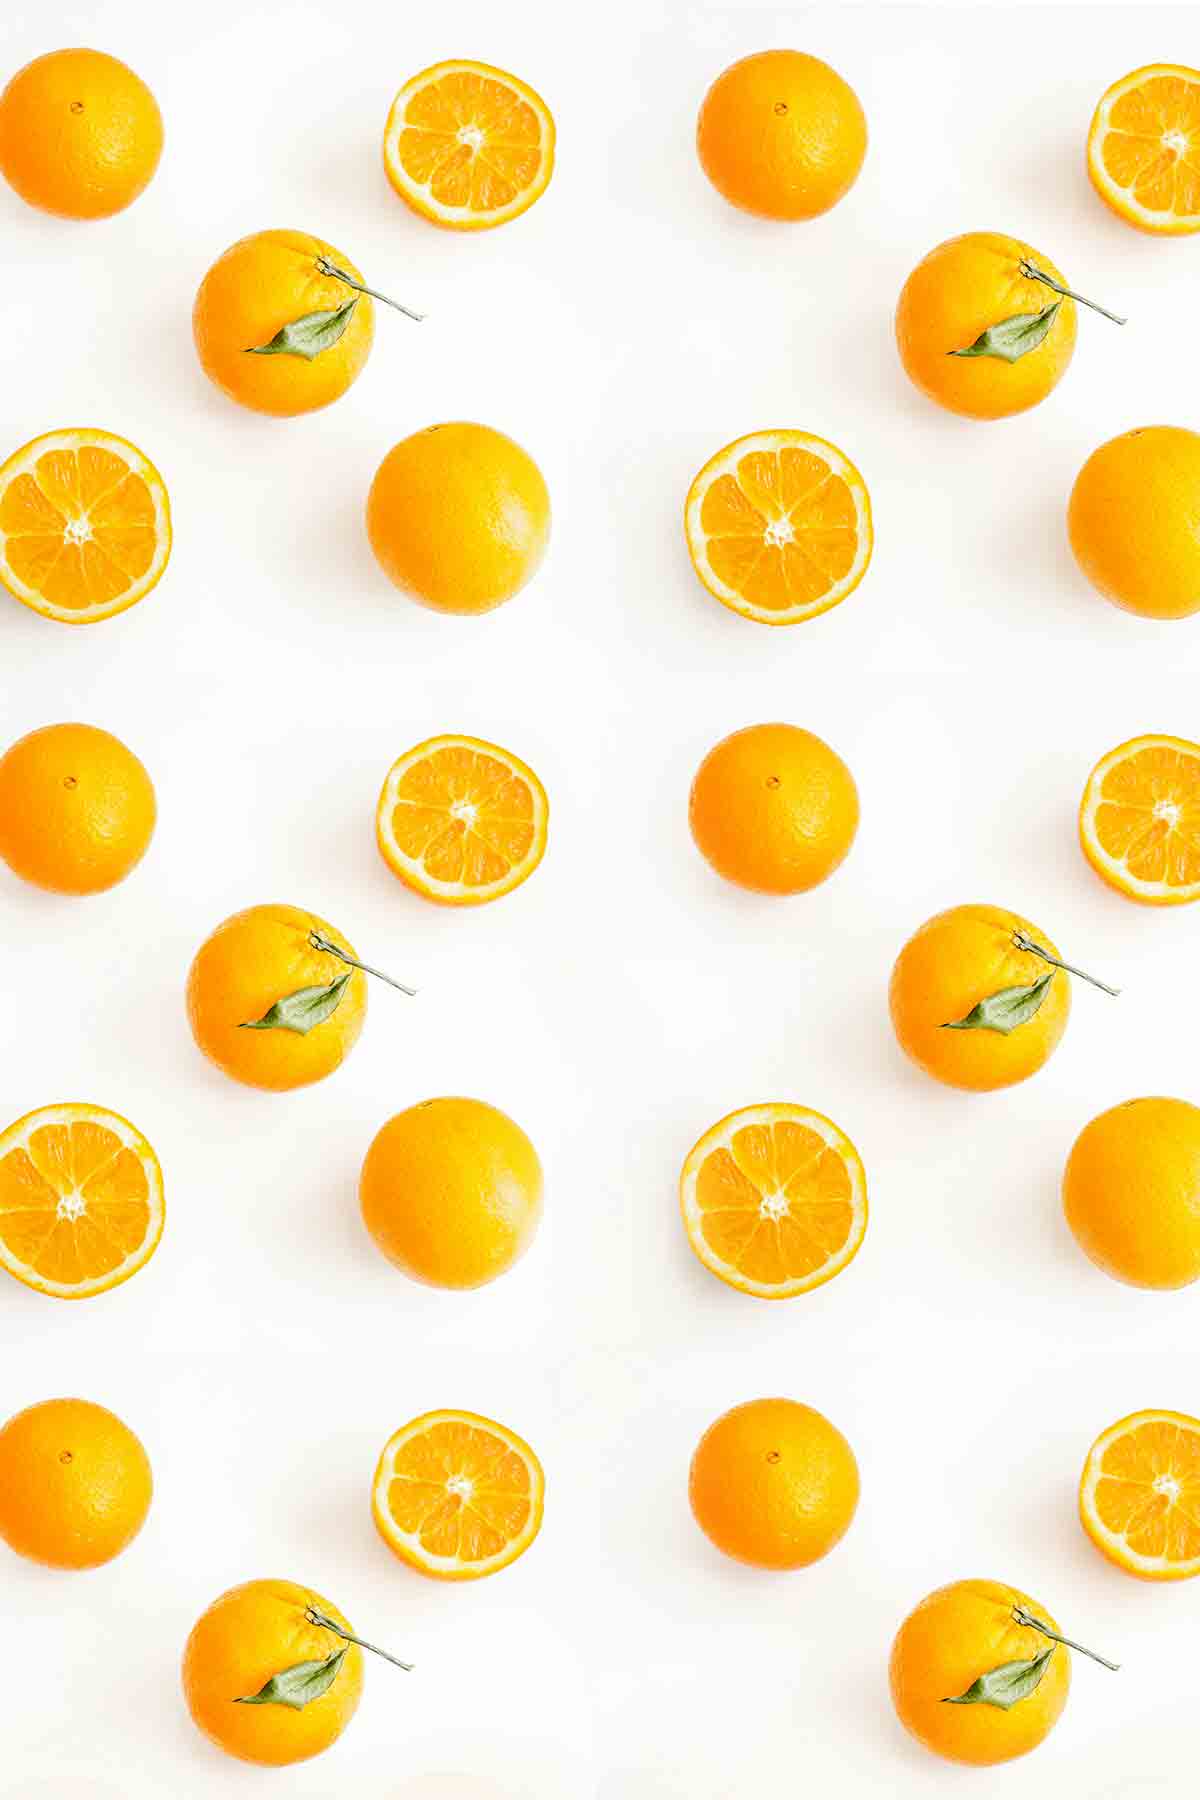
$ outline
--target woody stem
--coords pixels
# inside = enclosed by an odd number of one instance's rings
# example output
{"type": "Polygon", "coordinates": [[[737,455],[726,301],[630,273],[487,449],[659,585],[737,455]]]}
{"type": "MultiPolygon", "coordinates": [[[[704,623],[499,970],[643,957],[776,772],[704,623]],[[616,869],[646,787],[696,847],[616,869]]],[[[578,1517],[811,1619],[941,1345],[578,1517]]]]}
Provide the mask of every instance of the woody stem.
{"type": "Polygon", "coordinates": [[[310,1606],[306,1611],[305,1616],[311,1624],[330,1630],[341,1638],[360,1647],[371,1651],[406,1672],[412,1672],[414,1665],[402,1661],[381,1648],[366,1641],[345,1630],[331,1619],[310,1606]]]}
{"type": "Polygon", "coordinates": [[[312,948],[324,953],[330,954],[347,964],[361,971],[377,977],[410,997],[416,997],[416,990],[401,983],[382,971],[364,963],[351,956],[328,938],[314,929],[309,933],[309,942],[312,948]]]}
{"type": "Polygon", "coordinates": [[[416,312],[382,293],[362,283],[325,257],[321,256],[316,259],[316,267],[321,273],[344,283],[359,293],[367,295],[393,308],[416,322],[422,322],[426,315],[416,312]]]}
{"type": "Polygon", "coordinates": [[[1061,1635],[1019,1606],[1013,1606],[1013,1619],[1020,1625],[1034,1630],[1057,1643],[1089,1657],[1110,1671],[1117,1672],[1121,1666],[1082,1645],[1061,1635]]]}
{"type": "Polygon", "coordinates": [[[1113,997],[1119,997],[1120,990],[1109,985],[1078,968],[1063,961],[1032,940],[1024,933],[1018,930],[1013,932],[1013,941],[1017,948],[1034,955],[1062,970],[1086,981],[1113,997]]]}
{"type": "Polygon", "coordinates": [[[1025,278],[1037,281],[1047,286],[1062,296],[1067,297],[1090,308],[1118,325],[1124,325],[1128,321],[1099,304],[1066,287],[1027,260],[1020,262],[1020,272],[1025,278]]]}

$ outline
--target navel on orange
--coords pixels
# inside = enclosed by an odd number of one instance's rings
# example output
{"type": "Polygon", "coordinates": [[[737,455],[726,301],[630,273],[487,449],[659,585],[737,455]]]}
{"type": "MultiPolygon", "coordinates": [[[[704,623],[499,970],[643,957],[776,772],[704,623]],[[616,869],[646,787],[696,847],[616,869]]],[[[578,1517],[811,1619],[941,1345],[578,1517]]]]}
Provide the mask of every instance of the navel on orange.
{"type": "Polygon", "coordinates": [[[1141,1411],[1122,1419],[1101,1434],[1089,1451],[1081,1477],[1079,1503],[1081,1521],[1089,1538],[1107,1559],[1134,1576],[1151,1581],[1183,1580],[1200,1574],[1200,1419],[1172,1411],[1141,1411]]]}
{"type": "Polygon", "coordinates": [[[525,881],[542,860],[547,840],[548,800],[535,772],[510,752],[486,741],[457,734],[447,734],[426,740],[400,757],[388,772],[377,807],[377,843],[385,862],[404,884],[429,899],[447,905],[478,905],[504,896],[525,881]]]}
{"type": "Polygon", "coordinates": [[[1101,98],[1092,121],[1087,142],[1087,171],[1098,194],[1122,220],[1148,234],[1183,235],[1200,231],[1200,71],[1186,66],[1164,64],[1141,67],[1114,83],[1101,98]]]}
{"type": "Polygon", "coordinates": [[[491,1420],[469,1412],[446,1410],[426,1413],[395,1432],[385,1445],[376,1470],[372,1493],[373,1518],[385,1542],[402,1561],[427,1576],[452,1581],[479,1579],[508,1566],[527,1550],[541,1528],[544,1496],[544,1474],[535,1453],[517,1434],[491,1420]]]}
{"type": "Polygon", "coordinates": [[[534,90],[515,77],[486,63],[453,59],[430,67],[408,81],[395,96],[384,131],[383,162],[391,186],[416,212],[439,226],[461,230],[479,230],[497,226],[525,212],[545,192],[554,168],[555,126],[548,107],[534,90]]]}
{"type": "Polygon", "coordinates": [[[1104,881],[1127,897],[1151,905],[1180,904],[1200,899],[1200,744],[1166,735],[1148,735],[1125,742],[1102,758],[1089,776],[1079,811],[1080,843],[1089,862],[1104,881]]]}

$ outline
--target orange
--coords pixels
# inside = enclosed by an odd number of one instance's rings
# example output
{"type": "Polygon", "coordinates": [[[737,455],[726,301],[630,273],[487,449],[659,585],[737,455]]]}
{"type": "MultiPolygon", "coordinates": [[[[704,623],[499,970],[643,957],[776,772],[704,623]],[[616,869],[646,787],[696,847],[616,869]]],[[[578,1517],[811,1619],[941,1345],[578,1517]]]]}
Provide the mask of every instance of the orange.
{"type": "Polygon", "coordinates": [[[1070,1153],[1063,1176],[1062,1195],[1067,1222],[1086,1255],[1107,1274],[1127,1284],[1150,1289],[1176,1289],[1200,1278],[1200,1107],[1176,1098],[1152,1097],[1128,1101],[1099,1114],[1082,1130],[1070,1153]]]}
{"type": "Polygon", "coordinates": [[[0,173],[28,204],[64,218],[83,219],[105,218],[128,207],[148,185],[157,168],[163,145],[163,122],[153,94],[132,70],[112,56],[90,49],[64,49],[42,55],[17,72],[0,95],[0,173]]]}
{"type": "Polygon", "coordinates": [[[728,1557],[761,1569],[790,1570],[808,1566],[826,1555],[842,1539],[854,1516],[859,1498],[859,1474],[853,1451],[839,1430],[817,1410],[793,1400],[774,1398],[744,1402],[722,1415],[704,1433],[691,1459],[688,1494],[694,1518],[712,1543],[728,1557]]]}
{"type": "Polygon", "coordinates": [[[861,1247],[867,1224],[866,1177],[859,1154],[845,1134],[824,1115],[793,1103],[772,1103],[741,1108],[710,1128],[687,1154],[681,1174],[679,1199],[690,1245],[706,1268],[733,1288],[765,1299],[785,1299],[821,1286],[848,1265],[861,1247]]]}
{"type": "Polygon", "coordinates": [[[154,788],[142,763],[120,740],[97,727],[63,723],[35,730],[13,744],[0,760],[0,857],[24,880],[50,891],[77,895],[97,893],[121,882],[144,855],[155,826],[156,806],[154,788]]]}
{"type": "Polygon", "coordinates": [[[740,616],[771,625],[791,625],[832,609],[857,587],[869,564],[874,544],[869,495],[860,473],[843,453],[825,440],[803,432],[777,429],[750,434],[728,445],[704,465],[691,484],[685,506],[685,536],[694,569],[708,591],[740,616]]]}
{"type": "Polygon", "coordinates": [[[1181,65],[1157,64],[1140,68],[1111,85],[1097,105],[1087,140],[1087,168],[1094,187],[1103,200],[1125,222],[1147,233],[1178,236],[1200,230],[1200,71],[1181,65]]]}
{"type": "Polygon", "coordinates": [[[478,1579],[509,1566],[529,1548],[541,1528],[545,1485],[542,1467],[527,1442],[505,1427],[472,1412],[445,1410],[427,1413],[394,1432],[382,1451],[371,1488],[374,1523],[391,1550],[410,1567],[438,1580],[456,1581],[478,1579]]]}
{"type": "Polygon", "coordinates": [[[382,461],[369,490],[366,512],[367,532],[376,557],[390,580],[410,598],[439,612],[461,614],[486,613],[514,596],[535,574],[545,553],[550,529],[550,499],[542,474],[530,456],[510,438],[489,427],[466,421],[430,426],[398,442],[382,461]]]}
{"type": "Polygon", "coordinates": [[[808,220],[828,211],[846,194],[859,175],[867,148],[867,122],[856,94],[834,69],[816,57],[797,51],[775,49],[747,56],[727,68],[709,87],[697,121],[697,150],[702,167],[717,190],[734,206],[767,219],[808,220]]]}
{"type": "Polygon", "coordinates": [[[1200,610],[1200,536],[1195,525],[1200,512],[1200,434],[1185,428],[1161,425],[1132,429],[1102,444],[1084,463],[1070,495],[1067,523],[1071,548],[1083,573],[1100,594],[1124,610],[1155,619],[1178,619],[1200,610]]]}
{"type": "Polygon", "coordinates": [[[10,1418],[0,1431],[0,1536],[18,1554],[50,1567],[72,1570],[97,1567],[120,1555],[142,1528],[150,1507],[153,1483],[149,1461],[140,1440],[115,1414],[100,1405],[81,1399],[52,1399],[30,1406],[10,1418]]]}
{"type": "Polygon", "coordinates": [[[391,185],[413,210],[438,226],[465,231],[492,228],[524,213],[544,193],[554,169],[555,133],[554,120],[540,95],[517,78],[488,64],[454,59],[434,65],[409,80],[395,97],[386,124],[383,143],[384,168],[391,185]]]}
{"type": "Polygon", "coordinates": [[[523,1130],[503,1112],[479,1099],[445,1097],[425,1101],[397,1113],[380,1129],[367,1151],[360,1178],[360,1203],[365,1224],[381,1252],[410,1278],[434,1286],[453,1289],[478,1288],[506,1272],[529,1249],[542,1215],[543,1177],[537,1153],[523,1130]]]}
{"type": "Polygon", "coordinates": [[[1079,1494],[1080,1518],[1088,1537],[1107,1559],[1128,1573],[1148,1581],[1184,1580],[1200,1574],[1200,1419],[1171,1411],[1141,1411],[1125,1417],[1102,1433],[1090,1449],[1082,1472],[1079,1494]]]}
{"type": "Polygon", "coordinates": [[[157,470],[133,444],[111,433],[91,428],[71,428],[43,434],[12,454],[0,468],[0,580],[13,596],[44,617],[71,624],[84,624],[114,616],[135,604],[154,588],[166,568],[173,542],[167,491],[157,470]]]}
{"type": "Polygon", "coordinates": [[[22,1117],[0,1134],[0,1265],[26,1286],[56,1298],[77,1299],[90,1297],[121,1285],[146,1264],[158,1246],[164,1223],[163,1175],[152,1147],[130,1122],[112,1111],[91,1105],[66,1103],[43,1107],[22,1117]]]}
{"type": "Polygon", "coordinates": [[[792,725],[776,723],[746,727],[721,740],[702,761],[691,785],[688,820],[698,849],[718,874],[739,886],[764,894],[789,895],[806,891],[827,879],[847,856],[858,828],[859,804],[854,778],[841,758],[817,735],[792,725]]]}
{"type": "Polygon", "coordinates": [[[549,808],[544,788],[532,770],[510,752],[488,742],[457,734],[446,734],[422,742],[395,761],[384,783],[376,810],[377,843],[386,864],[407,887],[431,900],[449,906],[479,905],[499,898],[521,885],[540,863],[546,847],[549,808]]]}
{"type": "Polygon", "coordinates": [[[1086,858],[1104,881],[1130,899],[1157,906],[1183,904],[1200,898],[1200,745],[1184,739],[1162,735],[1147,735],[1127,741],[1103,757],[1090,774],[1081,802],[1079,818],[1080,839],[1086,858]]]}

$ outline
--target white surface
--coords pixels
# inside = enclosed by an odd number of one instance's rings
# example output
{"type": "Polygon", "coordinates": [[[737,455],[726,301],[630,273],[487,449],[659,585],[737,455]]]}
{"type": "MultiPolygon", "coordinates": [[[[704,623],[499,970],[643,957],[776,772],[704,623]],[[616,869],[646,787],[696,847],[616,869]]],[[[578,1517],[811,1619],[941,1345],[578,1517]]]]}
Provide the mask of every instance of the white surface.
{"type": "Polygon", "coordinates": [[[905,1739],[887,1701],[885,1659],[899,1617],[941,1580],[982,1573],[1019,1583],[1125,1668],[1117,1677],[1080,1662],[1067,1716],[1032,1762],[974,1777],[972,1795],[1156,1796],[1194,1762],[1195,1589],[1142,1587],[1099,1560],[1075,1523],[1073,1488],[1093,1434],[1141,1405],[1197,1410],[1197,1292],[1147,1296],[1092,1271],[1061,1223],[1055,1183],[1074,1134],[1102,1106],[1141,1092],[1195,1094],[1196,909],[1152,914],[1107,892],[1078,854],[1073,812],[1092,761],[1143,729],[1195,735],[1200,620],[1157,626],[1116,613],[1085,588],[1064,543],[1064,500],[1085,454],[1123,427],[1190,422],[1198,244],[1147,241],[1112,219],[1087,187],[1081,154],[1092,103],[1111,79],[1150,58],[1195,58],[1186,11],[700,10],[643,0],[588,19],[549,0],[418,8],[43,1],[7,10],[5,67],[67,42],[93,43],[130,59],[163,104],[168,149],[154,185],[126,215],[91,227],[52,222],[3,192],[4,453],[46,428],[91,421],[131,436],[162,468],[176,513],[175,558],[157,593],[125,617],[75,633],[3,605],[4,738],[71,717],[111,727],[143,756],[158,786],[162,823],[144,866],[108,897],[62,902],[0,879],[6,1002],[0,1014],[5,1119],[63,1096],[113,1104],[146,1130],[164,1161],[169,1220],[153,1264],[112,1296],[69,1307],[6,1283],[0,1298],[0,1411],[74,1391],[114,1406],[145,1439],[158,1483],[149,1526],[124,1558],[93,1575],[57,1576],[5,1556],[5,1794],[241,1796],[422,1795],[425,1776],[462,1771],[530,1800],[760,1800],[769,1793],[948,1795],[964,1778],[905,1739]],[[676,1214],[676,1171],[696,1135],[738,1103],[791,1096],[830,1113],[860,1145],[871,1182],[872,1222],[856,1265],[816,1295],[773,1307],[724,1290],[689,1254],[676,1214]],[[775,633],[721,610],[690,573],[679,518],[691,474],[729,438],[774,423],[827,434],[860,463],[875,501],[877,555],[860,591],[827,618],[775,633]],[[359,1717],[333,1753],[274,1779],[223,1758],[195,1733],[178,1695],[177,1658],[194,1615],[233,1581],[275,1573],[314,1583],[419,1671],[371,1667],[359,1717]],[[979,1099],[942,1090],[905,1064],[887,1026],[884,986],[898,944],[934,909],[971,898],[1013,905],[1126,993],[1116,1003],[1080,987],[1065,1044],[1033,1083],[979,1099]],[[449,1090],[508,1108],[542,1149],[550,1186],[544,1233],[517,1272],[462,1298],[410,1286],[374,1252],[357,1218],[356,1171],[371,1134],[399,1106],[449,1090]],[[974,227],[1020,232],[1132,323],[1123,331],[1083,314],[1074,368],[1038,412],[988,428],[939,414],[905,383],[889,335],[893,300],[912,263],[946,235],[974,227]],[[458,416],[510,430],[544,466],[556,506],[553,550],[534,587],[487,619],[447,620],[406,605],[375,569],[360,520],[372,471],[398,436],[458,416]],[[414,1003],[376,986],[364,1038],[342,1073],[283,1098],[237,1088],[200,1059],[185,1027],[181,990],[193,948],[231,910],[270,898],[313,906],[422,992],[414,1003]],[[189,340],[191,295],[210,260],[246,230],[310,227],[432,317],[422,328],[382,315],[370,366],[341,404],[294,423],[255,418],[207,385],[189,340]],[[549,1472],[545,1531],[517,1568],[482,1584],[442,1588],[405,1572],[374,1536],[366,1496],[378,1447],[410,1415],[451,1403],[494,1414],[531,1438],[549,1472]],[[394,88],[431,60],[465,53],[507,65],[543,91],[560,124],[560,165],[547,195],[523,221],[478,238],[443,235],[408,214],[383,181],[377,143],[394,88]],[[372,807],[389,761],[427,733],[458,728],[506,743],[538,768],[552,796],[551,851],[524,890],[480,912],[442,912],[404,893],[374,851],[372,807]],[[864,1501],[848,1539],[824,1564],[789,1579],[741,1570],[709,1551],[685,1505],[687,1457],[709,1419],[737,1400],[776,1391],[816,1403],[845,1430],[861,1459],[864,1501]],[[825,54],[858,89],[872,129],[865,172],[844,204],[811,226],[767,226],[736,215],[706,185],[691,150],[694,113],[708,81],[738,54],[783,42],[825,54]],[[833,882],[796,902],[758,901],[717,883],[688,840],[686,787],[703,752],[733,727],[779,717],[817,729],[848,759],[862,789],[861,837],[833,882]]]}

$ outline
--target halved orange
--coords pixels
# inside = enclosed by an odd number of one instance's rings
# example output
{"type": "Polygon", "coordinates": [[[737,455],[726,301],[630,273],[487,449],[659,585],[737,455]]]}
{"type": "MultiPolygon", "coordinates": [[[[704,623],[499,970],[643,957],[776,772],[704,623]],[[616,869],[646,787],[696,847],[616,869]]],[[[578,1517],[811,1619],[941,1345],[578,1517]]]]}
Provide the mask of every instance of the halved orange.
{"type": "Polygon", "coordinates": [[[685,505],[685,533],[693,566],[705,587],[726,606],[746,618],[773,625],[793,624],[832,609],[859,584],[871,559],[873,536],[869,496],[860,473],[843,453],[824,439],[796,430],[777,429],[746,435],[727,446],[705,464],[692,483],[685,505]]]}
{"type": "Polygon", "coordinates": [[[430,900],[446,905],[478,905],[504,896],[525,881],[541,861],[546,846],[549,808],[546,793],[534,772],[512,753],[486,741],[453,733],[425,740],[399,758],[388,773],[377,806],[377,843],[386,863],[403,883],[430,900]]]}
{"type": "Polygon", "coordinates": [[[372,1513],[379,1532],[396,1555],[409,1566],[435,1579],[460,1581],[485,1577],[509,1565],[527,1550],[541,1528],[545,1481],[540,1463],[527,1442],[500,1424],[471,1412],[444,1410],[424,1414],[392,1434],[381,1455],[373,1482],[372,1513]]]}
{"type": "Polygon", "coordinates": [[[159,472],[135,446],[114,434],[87,427],[50,432],[29,442],[0,466],[0,581],[19,600],[41,615],[71,624],[95,622],[124,611],[143,598],[158,582],[169,560],[172,539],[168,497],[159,472]]]}
{"type": "Polygon", "coordinates": [[[1101,1435],[1090,1449],[1082,1474],[1079,1497],[1080,1519],[1091,1541],[1109,1560],[1133,1576],[1152,1581],[1184,1580],[1200,1574],[1200,1420],[1179,1412],[1146,1410],[1124,1417],[1101,1435]]]}
{"type": "Polygon", "coordinates": [[[861,1246],[868,1221],[865,1171],[855,1146],[830,1119],[811,1109],[790,1102],[748,1106],[725,1117],[704,1134],[686,1157],[679,1182],[682,1214],[690,1244],[704,1266],[730,1286],[761,1298],[780,1299],[807,1292],[830,1280],[851,1262],[861,1246]]]}
{"type": "Polygon", "coordinates": [[[158,1160],[149,1143],[129,1121],[110,1110],[86,1104],[66,1103],[44,1107],[22,1117],[0,1135],[0,1265],[28,1287],[57,1298],[80,1299],[102,1293],[123,1283],[147,1262],[160,1242],[164,1221],[163,1182],[158,1160]]]}
{"type": "Polygon", "coordinates": [[[408,81],[394,98],[385,129],[383,151],[385,170],[394,189],[419,214],[442,227],[463,230],[481,230],[502,224],[526,211],[547,187],[554,167],[555,126],[548,108],[534,89],[504,71],[479,61],[451,60],[430,67],[408,81]]]}
{"type": "Polygon", "coordinates": [[[1112,85],[1101,98],[1091,124],[1086,146],[1089,177],[1101,197],[1124,221],[1145,232],[1161,235],[1182,235],[1200,231],[1200,71],[1186,66],[1162,64],[1141,67],[1112,85]]]}
{"type": "Polygon", "coordinates": [[[1200,899],[1200,744],[1172,736],[1148,735],[1129,740],[1104,756],[1091,772],[1082,797],[1079,818],[1080,841],[1086,857],[1101,878],[1127,897],[1151,905],[1179,905],[1200,899]]]}

